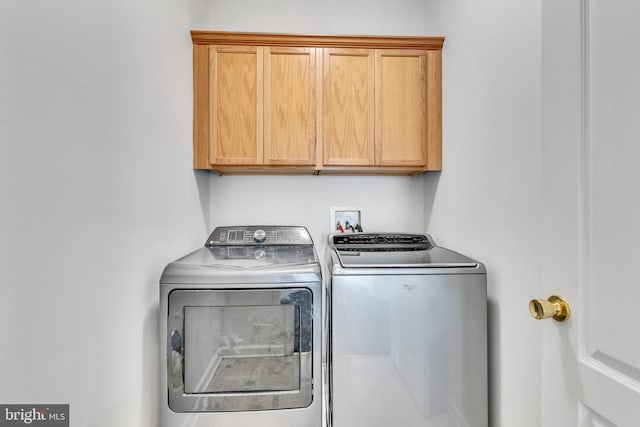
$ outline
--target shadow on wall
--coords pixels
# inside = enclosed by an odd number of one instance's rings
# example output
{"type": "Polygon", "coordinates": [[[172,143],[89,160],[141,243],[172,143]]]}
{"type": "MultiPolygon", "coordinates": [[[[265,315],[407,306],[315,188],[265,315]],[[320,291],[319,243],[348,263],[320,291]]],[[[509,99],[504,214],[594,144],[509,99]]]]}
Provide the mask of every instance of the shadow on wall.
{"type": "Polygon", "coordinates": [[[211,212],[211,172],[206,170],[193,170],[194,176],[196,183],[202,213],[205,226],[208,231],[212,229],[211,212]]]}
{"type": "MultiPolygon", "coordinates": [[[[155,303],[148,311],[144,320],[143,333],[144,341],[142,354],[143,356],[142,364],[143,368],[142,371],[143,397],[146,401],[143,406],[147,415],[145,418],[147,427],[157,427],[159,424],[159,417],[160,409],[159,405],[160,387],[160,383],[159,378],[162,373],[160,364],[159,313],[159,307],[155,303]]],[[[153,287],[157,289],[157,284],[153,283],[153,287]]]]}
{"type": "MultiPolygon", "coordinates": [[[[487,336],[488,358],[488,388],[489,410],[489,426],[495,425],[494,422],[492,409],[497,407],[494,400],[499,399],[499,395],[498,390],[501,383],[500,378],[501,374],[500,367],[500,354],[498,349],[500,349],[499,334],[492,332],[498,330],[498,326],[500,322],[500,316],[498,304],[488,299],[487,304],[487,336]]],[[[487,278],[489,281],[489,272],[487,272],[487,278]]]]}
{"type": "Polygon", "coordinates": [[[425,173],[424,196],[424,221],[425,227],[428,231],[430,222],[432,210],[434,205],[435,198],[441,174],[440,170],[432,172],[425,173]]]}

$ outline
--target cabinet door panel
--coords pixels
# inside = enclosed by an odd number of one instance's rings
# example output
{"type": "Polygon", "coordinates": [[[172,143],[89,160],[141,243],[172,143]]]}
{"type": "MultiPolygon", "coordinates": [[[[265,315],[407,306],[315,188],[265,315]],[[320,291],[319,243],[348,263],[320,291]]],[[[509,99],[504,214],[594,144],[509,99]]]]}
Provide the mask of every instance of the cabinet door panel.
{"type": "Polygon", "coordinates": [[[323,117],[324,129],[323,136],[325,165],[374,165],[374,51],[369,49],[327,48],[324,51],[324,77],[323,82],[324,112],[323,117]]]}
{"type": "Polygon", "coordinates": [[[265,116],[264,125],[265,129],[264,150],[265,163],[274,164],[315,165],[316,81],[316,48],[284,48],[266,47],[265,52],[264,76],[265,116]]]}
{"type": "Polygon", "coordinates": [[[376,50],[376,133],[375,137],[376,151],[376,163],[380,165],[403,166],[407,165],[420,166],[426,165],[427,111],[427,53],[423,50],[376,50]]]}
{"type": "Polygon", "coordinates": [[[210,52],[210,118],[211,140],[210,163],[215,164],[262,164],[263,113],[262,64],[262,48],[235,46],[212,46],[210,52]]]}

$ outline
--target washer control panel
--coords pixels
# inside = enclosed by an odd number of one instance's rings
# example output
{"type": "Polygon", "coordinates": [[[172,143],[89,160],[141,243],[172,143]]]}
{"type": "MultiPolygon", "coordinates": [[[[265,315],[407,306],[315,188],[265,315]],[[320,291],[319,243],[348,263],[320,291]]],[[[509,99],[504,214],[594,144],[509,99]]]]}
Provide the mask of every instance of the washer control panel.
{"type": "Polygon", "coordinates": [[[226,226],[222,227],[217,227],[211,234],[204,246],[243,246],[266,245],[312,245],[313,242],[307,229],[302,226],[226,226]]]}
{"type": "Polygon", "coordinates": [[[365,233],[358,233],[356,234],[337,234],[330,237],[330,243],[335,249],[340,250],[375,251],[414,250],[427,250],[435,246],[428,235],[413,234],[383,233],[379,234],[365,233]]]}

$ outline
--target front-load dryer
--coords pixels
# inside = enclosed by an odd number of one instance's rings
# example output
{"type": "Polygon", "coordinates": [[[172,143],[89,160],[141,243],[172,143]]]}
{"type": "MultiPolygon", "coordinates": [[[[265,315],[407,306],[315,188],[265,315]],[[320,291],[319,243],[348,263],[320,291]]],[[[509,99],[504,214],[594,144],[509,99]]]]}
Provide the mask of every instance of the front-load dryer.
{"type": "Polygon", "coordinates": [[[290,226],[232,226],[216,228],[206,241],[205,246],[167,265],[160,280],[161,401],[160,426],[165,427],[320,427],[322,423],[321,336],[321,270],[311,237],[306,228],[290,226]]]}

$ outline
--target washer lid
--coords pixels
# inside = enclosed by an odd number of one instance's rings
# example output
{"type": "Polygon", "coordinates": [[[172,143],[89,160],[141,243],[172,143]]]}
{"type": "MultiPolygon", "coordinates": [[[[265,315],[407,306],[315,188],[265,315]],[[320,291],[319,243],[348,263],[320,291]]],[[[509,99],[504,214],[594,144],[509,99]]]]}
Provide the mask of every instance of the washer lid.
{"type": "Polygon", "coordinates": [[[453,251],[436,246],[429,235],[388,233],[369,234],[354,235],[335,235],[329,236],[329,244],[336,252],[343,268],[419,268],[423,267],[434,268],[448,268],[477,267],[478,263],[470,258],[453,251]]]}

